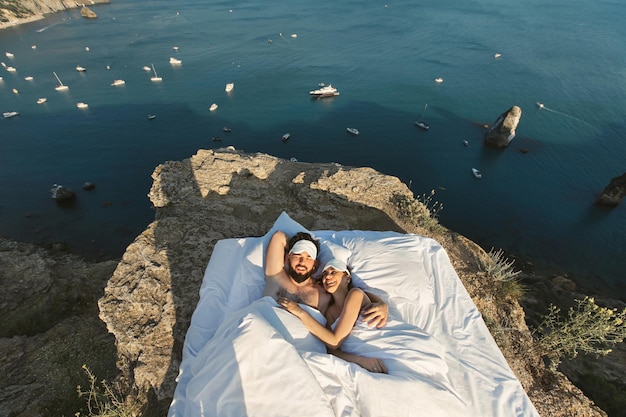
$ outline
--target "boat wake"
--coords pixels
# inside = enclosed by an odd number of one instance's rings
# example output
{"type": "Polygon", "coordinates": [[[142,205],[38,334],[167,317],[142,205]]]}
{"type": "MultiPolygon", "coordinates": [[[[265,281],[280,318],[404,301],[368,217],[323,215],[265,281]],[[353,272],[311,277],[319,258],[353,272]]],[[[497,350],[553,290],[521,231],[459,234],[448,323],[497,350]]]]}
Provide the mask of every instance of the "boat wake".
{"type": "Polygon", "coordinates": [[[46,30],[57,25],[64,23],[65,22],[58,22],[44,27],[37,30],[35,31],[38,33],[44,32],[46,30]]]}
{"type": "Polygon", "coordinates": [[[590,125],[588,126],[593,126],[588,122],[578,117],[561,112],[550,108],[545,106],[543,103],[537,103],[537,107],[538,106],[540,110],[544,110],[553,113],[584,123],[590,125]]]}

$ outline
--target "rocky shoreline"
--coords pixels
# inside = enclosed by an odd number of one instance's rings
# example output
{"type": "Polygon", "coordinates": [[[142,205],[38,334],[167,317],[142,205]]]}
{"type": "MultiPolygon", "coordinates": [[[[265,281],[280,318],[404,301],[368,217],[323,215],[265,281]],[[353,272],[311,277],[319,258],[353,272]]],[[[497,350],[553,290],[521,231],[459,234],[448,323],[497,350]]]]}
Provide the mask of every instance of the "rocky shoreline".
{"type": "MultiPolygon", "coordinates": [[[[21,0],[19,3],[10,1],[0,0],[0,29],[3,29],[35,21],[45,18],[46,14],[52,13],[65,10],[74,9],[83,7],[83,3],[78,3],[74,1],[58,0],[21,0]]],[[[89,0],[88,5],[105,4],[110,3],[110,0],[89,0]]]]}
{"type": "MultiPolygon", "coordinates": [[[[560,372],[548,371],[541,358],[532,352],[533,341],[526,321],[532,322],[558,294],[570,300],[577,290],[566,278],[544,277],[524,272],[524,283],[528,288],[523,310],[515,299],[498,299],[498,284],[487,281],[477,265],[485,251],[467,239],[440,226],[421,224],[397,206],[398,197],[413,198],[409,189],[399,180],[367,168],[354,168],[331,164],[294,163],[263,154],[247,154],[231,149],[201,151],[187,160],[162,164],[153,173],[154,182],[149,196],[156,210],[155,221],[128,247],[121,261],[90,262],[63,252],[62,247],[45,249],[0,239],[0,280],[5,290],[0,299],[0,310],[7,318],[0,329],[0,348],[6,353],[0,363],[0,372],[7,376],[0,384],[0,416],[68,415],[81,410],[74,386],[87,383],[81,365],[86,364],[99,378],[116,379],[143,402],[145,416],[164,416],[171,400],[185,333],[198,298],[198,288],[216,240],[230,237],[263,235],[283,209],[309,229],[396,230],[433,237],[445,247],[458,273],[489,326],[502,351],[542,416],[606,416],[560,372]]],[[[609,380],[626,375],[606,365],[597,371],[609,380]]]]}

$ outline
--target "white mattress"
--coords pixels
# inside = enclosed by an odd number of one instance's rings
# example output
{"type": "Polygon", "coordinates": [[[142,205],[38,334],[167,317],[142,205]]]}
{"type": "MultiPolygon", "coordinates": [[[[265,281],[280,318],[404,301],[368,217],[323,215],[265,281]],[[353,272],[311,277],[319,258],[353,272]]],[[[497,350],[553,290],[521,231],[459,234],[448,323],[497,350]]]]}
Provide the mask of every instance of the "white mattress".
{"type": "Polygon", "coordinates": [[[354,353],[382,358],[389,369],[389,375],[374,374],[326,353],[324,345],[310,334],[299,320],[281,308],[269,297],[261,298],[264,282],[263,267],[264,251],[273,232],[279,229],[291,234],[305,229],[284,212],[264,237],[221,240],[216,244],[200,290],[200,298],[186,336],[177,387],[169,411],[169,417],[196,416],[291,416],[395,416],[539,416],[498,348],[441,246],[433,239],[390,232],[350,231],[312,231],[322,241],[321,264],[333,256],[341,258],[348,264],[356,285],[378,294],[389,303],[391,321],[381,330],[357,325],[342,347],[354,353]]]}

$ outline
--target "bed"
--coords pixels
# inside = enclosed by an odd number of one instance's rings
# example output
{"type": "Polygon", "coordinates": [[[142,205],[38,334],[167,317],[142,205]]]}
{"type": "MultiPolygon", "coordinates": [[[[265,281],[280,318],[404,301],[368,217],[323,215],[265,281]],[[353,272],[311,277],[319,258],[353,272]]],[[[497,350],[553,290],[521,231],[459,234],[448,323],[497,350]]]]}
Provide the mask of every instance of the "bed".
{"type": "Polygon", "coordinates": [[[475,306],[454,270],[444,249],[434,240],[414,235],[391,232],[356,231],[311,231],[322,245],[319,257],[322,264],[332,257],[342,259],[350,268],[355,285],[380,295],[389,305],[389,323],[382,330],[356,325],[352,333],[361,337],[345,340],[343,348],[357,354],[382,358],[389,369],[389,374],[375,374],[326,353],[326,347],[308,332],[298,319],[278,306],[270,297],[262,297],[264,283],[263,266],[264,251],[274,231],[281,230],[290,235],[307,230],[283,212],[265,236],[221,240],[215,246],[200,289],[200,297],[185,339],[176,390],[168,412],[169,417],[198,416],[299,416],[431,416],[539,416],[494,341],[475,306]]]}

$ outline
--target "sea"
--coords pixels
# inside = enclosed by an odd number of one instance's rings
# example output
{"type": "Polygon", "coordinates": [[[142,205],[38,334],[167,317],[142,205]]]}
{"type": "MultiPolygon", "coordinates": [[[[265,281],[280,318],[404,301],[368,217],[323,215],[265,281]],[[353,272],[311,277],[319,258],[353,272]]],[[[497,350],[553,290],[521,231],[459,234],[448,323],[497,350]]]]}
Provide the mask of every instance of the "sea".
{"type": "Polygon", "coordinates": [[[112,0],[110,4],[90,6],[99,16],[94,21],[82,18],[78,9],[50,14],[45,19],[0,30],[0,111],[19,111],[19,116],[0,120],[0,236],[45,244],[64,240],[71,250],[93,259],[121,257],[127,245],[155,218],[148,197],[153,169],[165,161],[186,159],[201,149],[231,146],[243,151],[264,153],[305,162],[336,162],[348,166],[367,166],[402,179],[418,197],[430,196],[444,207],[437,215],[441,224],[472,239],[487,250],[502,249],[521,270],[527,261],[573,277],[583,288],[626,300],[626,202],[612,209],[593,204],[611,179],[626,173],[626,2],[619,0],[529,0],[522,2],[488,0],[424,2],[403,0],[320,2],[263,0],[217,1],[112,0]],[[483,146],[485,127],[514,105],[523,109],[516,136],[506,149],[494,149],[483,146]],[[78,196],[72,205],[57,204],[48,192],[55,183],[71,188],[78,196]],[[333,98],[312,99],[308,91],[331,83],[341,94],[333,98]],[[427,132],[417,127],[414,122],[421,119],[431,127],[427,132]],[[55,73],[68,90],[57,92],[55,73]],[[97,186],[90,192],[82,189],[85,181],[97,186]],[[360,130],[357,137],[346,132],[348,126],[360,130]],[[475,179],[471,168],[480,169],[483,178],[475,179]],[[111,86],[114,79],[124,79],[125,85],[111,86]],[[226,83],[235,83],[231,93],[225,92],[226,83]],[[87,109],[76,108],[78,101],[89,104],[87,109]],[[286,143],[280,139],[287,131],[292,135],[286,143]],[[151,82],[155,70],[162,82],[151,82]],[[171,57],[181,60],[181,64],[170,64],[171,57]]]}

